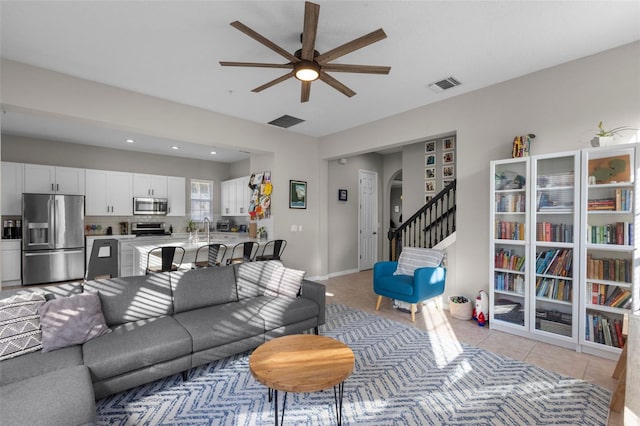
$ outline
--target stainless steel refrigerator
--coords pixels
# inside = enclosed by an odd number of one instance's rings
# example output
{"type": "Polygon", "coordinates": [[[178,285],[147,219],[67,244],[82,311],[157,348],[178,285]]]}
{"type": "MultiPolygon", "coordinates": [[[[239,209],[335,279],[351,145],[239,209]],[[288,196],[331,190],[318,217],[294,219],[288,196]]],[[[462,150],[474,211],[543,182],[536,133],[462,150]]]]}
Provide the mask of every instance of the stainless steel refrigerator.
{"type": "Polygon", "coordinates": [[[84,277],[85,254],[84,239],[84,196],[72,195],[32,194],[24,193],[23,197],[22,214],[23,225],[22,248],[22,284],[26,285],[73,280],[84,277]]]}

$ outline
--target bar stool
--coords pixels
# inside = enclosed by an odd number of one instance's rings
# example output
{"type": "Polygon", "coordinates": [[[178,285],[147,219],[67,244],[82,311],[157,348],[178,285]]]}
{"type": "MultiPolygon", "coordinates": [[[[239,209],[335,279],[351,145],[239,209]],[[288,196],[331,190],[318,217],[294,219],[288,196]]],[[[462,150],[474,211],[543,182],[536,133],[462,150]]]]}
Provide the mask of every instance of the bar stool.
{"type": "Polygon", "coordinates": [[[96,276],[100,278],[105,277],[113,278],[118,276],[118,241],[115,239],[106,239],[102,240],[95,240],[93,244],[89,261],[85,277],[85,281],[96,279],[96,276]]]}
{"type": "Polygon", "coordinates": [[[182,247],[174,246],[163,246],[161,247],[157,247],[151,250],[147,254],[147,261],[146,274],[162,272],[177,271],[182,264],[186,250],[182,247]],[[150,266],[150,256],[152,255],[156,256],[159,254],[161,258],[161,266],[150,266]],[[175,263],[174,262],[176,251],[181,252],[179,262],[175,263]]]}
{"type": "Polygon", "coordinates": [[[233,264],[237,263],[250,262],[254,261],[256,255],[259,247],[259,245],[257,242],[247,241],[249,242],[239,243],[235,245],[231,252],[230,258],[227,260],[227,264],[233,264]],[[242,257],[236,256],[236,252],[240,249],[242,250],[242,257]]]}
{"type": "Polygon", "coordinates": [[[287,244],[286,240],[278,239],[267,242],[263,247],[262,251],[260,255],[256,257],[256,261],[280,260],[283,252],[287,244]],[[272,254],[265,254],[268,248],[271,248],[270,253],[272,254]]]}
{"type": "Polygon", "coordinates": [[[197,268],[212,267],[218,267],[222,264],[217,260],[220,254],[220,259],[224,259],[227,250],[227,246],[223,244],[215,243],[199,247],[197,250],[193,269],[197,268]],[[198,255],[202,249],[207,249],[207,260],[198,261],[198,255]]]}

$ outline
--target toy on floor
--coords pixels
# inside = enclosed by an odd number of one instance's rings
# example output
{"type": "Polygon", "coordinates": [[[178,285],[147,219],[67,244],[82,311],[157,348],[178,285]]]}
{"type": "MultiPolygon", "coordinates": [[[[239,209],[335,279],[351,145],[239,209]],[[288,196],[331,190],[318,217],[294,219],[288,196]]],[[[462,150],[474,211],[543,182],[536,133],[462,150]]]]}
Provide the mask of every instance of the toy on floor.
{"type": "Polygon", "coordinates": [[[488,319],[488,309],[489,305],[488,296],[484,290],[480,290],[476,298],[475,307],[472,314],[473,319],[478,321],[478,326],[484,326],[488,319]]]}

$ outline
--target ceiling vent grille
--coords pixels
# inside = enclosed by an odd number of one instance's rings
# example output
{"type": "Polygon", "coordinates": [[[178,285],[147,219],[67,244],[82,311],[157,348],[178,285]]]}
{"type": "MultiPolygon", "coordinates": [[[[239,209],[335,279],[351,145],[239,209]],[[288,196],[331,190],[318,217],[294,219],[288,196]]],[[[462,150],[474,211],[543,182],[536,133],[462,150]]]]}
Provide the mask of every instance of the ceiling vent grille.
{"type": "Polygon", "coordinates": [[[441,92],[452,88],[460,85],[461,84],[456,78],[452,77],[449,77],[436,81],[427,86],[436,92],[441,92]]]}
{"type": "Polygon", "coordinates": [[[284,115],[280,117],[275,119],[268,123],[269,124],[280,127],[284,128],[288,128],[303,122],[306,120],[287,115],[284,115]]]}

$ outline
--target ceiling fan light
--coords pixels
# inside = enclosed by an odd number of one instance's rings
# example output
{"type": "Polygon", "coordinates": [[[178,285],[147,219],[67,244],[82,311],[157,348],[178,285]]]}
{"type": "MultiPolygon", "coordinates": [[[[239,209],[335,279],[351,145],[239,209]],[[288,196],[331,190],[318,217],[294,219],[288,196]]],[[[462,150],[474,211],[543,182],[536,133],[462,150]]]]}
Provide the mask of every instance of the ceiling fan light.
{"type": "Polygon", "coordinates": [[[308,82],[313,81],[319,78],[319,73],[320,69],[317,65],[312,62],[306,61],[302,61],[297,63],[295,67],[295,76],[298,80],[308,82]]]}

